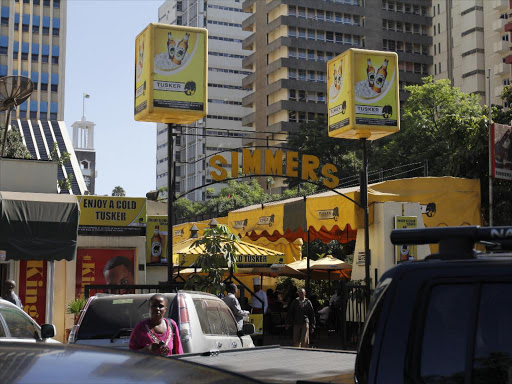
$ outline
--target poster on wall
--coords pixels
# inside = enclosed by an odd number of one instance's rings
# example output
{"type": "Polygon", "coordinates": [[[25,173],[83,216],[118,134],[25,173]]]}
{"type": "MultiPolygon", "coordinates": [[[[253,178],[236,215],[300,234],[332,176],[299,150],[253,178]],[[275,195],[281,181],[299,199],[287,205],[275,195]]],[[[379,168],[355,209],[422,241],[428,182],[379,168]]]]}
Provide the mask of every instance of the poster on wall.
{"type": "MultiPolygon", "coordinates": [[[[135,249],[108,249],[86,248],[79,248],[77,251],[75,296],[80,297],[84,297],[85,285],[131,285],[135,284],[135,270],[134,266],[135,260],[135,249]]],[[[127,293],[121,291],[118,293],[127,293]]]]}
{"type": "MultiPolygon", "coordinates": [[[[404,244],[404,245],[395,246],[395,260],[396,264],[407,261],[417,260],[417,246],[404,244]]],[[[395,216],[395,229],[417,228],[417,216],[395,216]]]]}
{"type": "Polygon", "coordinates": [[[146,253],[146,264],[155,265],[164,263],[167,264],[168,260],[168,223],[167,216],[148,216],[147,219],[146,253]]]}
{"type": "Polygon", "coordinates": [[[88,196],[77,196],[80,206],[79,235],[100,236],[144,236],[146,232],[146,198],[115,197],[103,196],[88,196]]]}
{"type": "Polygon", "coordinates": [[[507,180],[512,180],[512,128],[511,126],[494,123],[491,128],[491,140],[493,144],[491,150],[491,157],[492,177],[507,180]]]}
{"type": "Polygon", "coordinates": [[[18,284],[19,296],[22,302],[24,311],[34,320],[40,325],[45,324],[46,308],[47,268],[47,262],[40,260],[20,260],[20,271],[18,284]]]}

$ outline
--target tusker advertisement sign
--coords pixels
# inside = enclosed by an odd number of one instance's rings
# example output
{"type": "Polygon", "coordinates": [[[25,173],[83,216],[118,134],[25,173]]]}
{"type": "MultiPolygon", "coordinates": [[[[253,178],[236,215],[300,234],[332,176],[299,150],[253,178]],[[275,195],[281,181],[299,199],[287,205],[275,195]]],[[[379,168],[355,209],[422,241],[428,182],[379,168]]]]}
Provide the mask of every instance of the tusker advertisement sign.
{"type": "Polygon", "coordinates": [[[511,126],[494,123],[491,127],[491,139],[492,143],[491,150],[491,159],[492,177],[507,180],[512,180],[512,128],[511,126]]]}
{"type": "Polygon", "coordinates": [[[151,23],[136,37],[135,62],[135,108],[134,112],[135,120],[166,123],[178,123],[185,124],[194,122],[206,116],[207,112],[207,45],[208,37],[206,29],[163,24],[151,23]]]}
{"type": "Polygon", "coordinates": [[[140,198],[118,197],[98,196],[77,196],[80,206],[79,235],[102,236],[145,236],[146,232],[146,198],[140,198]]]}
{"type": "Polygon", "coordinates": [[[148,216],[147,219],[146,253],[146,264],[159,264],[168,262],[168,220],[167,216],[148,216]]]}
{"type": "MultiPolygon", "coordinates": [[[[395,246],[395,260],[397,264],[406,261],[411,261],[417,259],[417,246],[413,245],[403,244],[405,245],[395,246]]],[[[395,216],[395,229],[413,228],[417,228],[417,216],[395,216]]]]}
{"type": "Polygon", "coordinates": [[[353,139],[365,138],[371,140],[375,140],[399,131],[399,116],[398,57],[397,53],[356,49],[351,48],[327,63],[328,115],[328,133],[330,137],[353,139]]]}

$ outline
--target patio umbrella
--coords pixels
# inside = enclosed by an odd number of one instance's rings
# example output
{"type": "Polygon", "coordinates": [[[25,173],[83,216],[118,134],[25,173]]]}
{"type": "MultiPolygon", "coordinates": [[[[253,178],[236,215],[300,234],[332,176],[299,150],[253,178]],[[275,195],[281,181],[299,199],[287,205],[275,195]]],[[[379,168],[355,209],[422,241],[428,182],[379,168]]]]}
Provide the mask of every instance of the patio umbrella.
{"type": "MultiPolygon", "coordinates": [[[[352,267],[351,265],[330,255],[324,257],[317,260],[310,260],[310,273],[312,279],[319,280],[332,280],[349,279],[352,267]]],[[[304,259],[288,264],[289,268],[290,267],[300,271],[306,273],[307,269],[307,258],[302,258],[304,259]]]]}

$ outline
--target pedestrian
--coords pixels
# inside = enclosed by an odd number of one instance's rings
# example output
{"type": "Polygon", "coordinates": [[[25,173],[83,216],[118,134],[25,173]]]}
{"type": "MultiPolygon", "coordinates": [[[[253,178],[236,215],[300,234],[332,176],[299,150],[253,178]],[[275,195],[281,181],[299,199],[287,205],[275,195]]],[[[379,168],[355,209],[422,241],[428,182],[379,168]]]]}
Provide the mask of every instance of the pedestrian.
{"type": "Polygon", "coordinates": [[[226,291],[229,293],[222,300],[226,303],[231,310],[234,316],[236,321],[237,321],[238,329],[241,330],[243,326],[243,318],[249,315],[249,311],[242,310],[239,302],[236,296],[238,290],[237,286],[233,283],[227,283],[226,286],[226,291]]]}
{"type": "Polygon", "coordinates": [[[20,299],[14,291],[16,287],[16,285],[15,281],[11,280],[6,280],[4,283],[4,293],[2,297],[3,299],[8,301],[14,304],[20,308],[23,309],[23,307],[22,303],[20,299]]]}
{"type": "Polygon", "coordinates": [[[253,279],[254,290],[254,294],[252,297],[252,301],[251,305],[253,314],[264,314],[267,312],[268,304],[267,296],[265,292],[261,288],[260,278],[257,277],[253,279]]]}
{"type": "Polygon", "coordinates": [[[174,320],[164,318],[167,307],[167,300],[162,294],[154,294],[149,301],[149,318],[144,319],[137,323],[133,329],[130,337],[129,348],[136,351],[146,351],[163,356],[167,356],[179,354],[183,354],[183,350],[177,325],[174,320]]]}
{"type": "Polygon", "coordinates": [[[306,298],[306,292],[304,288],[299,288],[298,291],[299,297],[292,302],[288,310],[287,319],[287,329],[289,325],[293,325],[293,342],[295,347],[309,347],[310,332],[313,333],[315,328],[315,315],[311,301],[306,298]]]}

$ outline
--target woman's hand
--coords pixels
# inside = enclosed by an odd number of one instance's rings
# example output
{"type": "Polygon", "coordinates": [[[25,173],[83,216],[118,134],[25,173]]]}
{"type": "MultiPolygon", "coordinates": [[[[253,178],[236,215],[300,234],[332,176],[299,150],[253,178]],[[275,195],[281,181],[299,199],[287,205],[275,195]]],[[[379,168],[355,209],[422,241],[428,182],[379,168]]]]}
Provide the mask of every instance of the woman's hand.
{"type": "Polygon", "coordinates": [[[158,352],[160,349],[160,344],[156,343],[152,343],[147,346],[147,349],[152,352],[158,352]]]}

